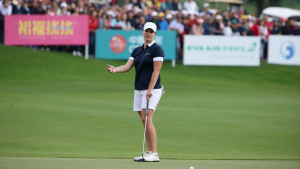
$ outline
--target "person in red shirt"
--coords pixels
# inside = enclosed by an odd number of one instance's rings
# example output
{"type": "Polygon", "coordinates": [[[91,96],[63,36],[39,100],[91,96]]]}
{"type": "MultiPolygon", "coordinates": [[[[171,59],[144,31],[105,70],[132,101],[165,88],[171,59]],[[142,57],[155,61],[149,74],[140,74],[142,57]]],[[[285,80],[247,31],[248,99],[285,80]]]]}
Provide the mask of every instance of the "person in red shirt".
{"type": "Polygon", "coordinates": [[[92,11],[89,17],[89,54],[91,55],[95,55],[95,31],[98,27],[98,23],[97,12],[95,9],[94,11],[92,11]]]}

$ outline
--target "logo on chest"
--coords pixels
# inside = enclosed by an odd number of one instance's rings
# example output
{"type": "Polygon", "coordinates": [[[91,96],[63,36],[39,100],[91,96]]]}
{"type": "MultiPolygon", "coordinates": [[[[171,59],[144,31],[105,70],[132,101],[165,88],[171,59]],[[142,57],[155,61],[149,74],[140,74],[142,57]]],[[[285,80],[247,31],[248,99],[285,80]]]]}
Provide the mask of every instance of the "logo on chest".
{"type": "Polygon", "coordinates": [[[146,53],[145,56],[150,55],[152,55],[150,53],[146,53]]]}

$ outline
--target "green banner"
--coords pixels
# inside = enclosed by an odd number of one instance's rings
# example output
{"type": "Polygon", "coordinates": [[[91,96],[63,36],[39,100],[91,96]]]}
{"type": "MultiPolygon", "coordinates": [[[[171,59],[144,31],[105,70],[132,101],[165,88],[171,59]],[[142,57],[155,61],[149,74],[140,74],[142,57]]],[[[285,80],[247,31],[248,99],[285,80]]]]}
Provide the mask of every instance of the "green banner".
{"type": "MultiPolygon", "coordinates": [[[[121,60],[127,60],[130,56],[134,48],[141,46],[144,42],[143,36],[142,34],[142,30],[134,31],[112,30],[96,30],[96,58],[106,59],[121,60]]],[[[175,47],[176,39],[176,31],[157,31],[156,35],[155,40],[163,49],[165,53],[165,60],[171,60],[176,58],[176,45],[175,47]]]]}

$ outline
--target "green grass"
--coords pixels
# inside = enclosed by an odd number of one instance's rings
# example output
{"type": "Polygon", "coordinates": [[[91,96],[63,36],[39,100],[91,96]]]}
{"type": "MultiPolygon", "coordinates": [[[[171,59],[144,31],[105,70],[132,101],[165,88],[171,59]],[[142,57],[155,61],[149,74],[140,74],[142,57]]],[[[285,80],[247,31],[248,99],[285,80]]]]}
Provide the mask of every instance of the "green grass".
{"type": "MultiPolygon", "coordinates": [[[[30,49],[21,47],[11,47],[0,45],[0,156],[5,157],[71,157],[128,159],[141,153],[143,136],[143,128],[136,112],[132,112],[134,71],[123,74],[108,74],[104,68],[107,63],[117,66],[126,62],[122,61],[112,61],[91,59],[87,61],[82,58],[56,52],[34,51],[30,49]]],[[[264,63],[259,67],[208,67],[204,66],[188,67],[177,64],[176,68],[172,68],[170,62],[164,62],[161,74],[166,93],[159,104],[154,120],[158,136],[158,150],[162,159],[184,159],[188,160],[197,159],[238,159],[300,160],[300,67],[290,66],[271,65],[264,63]]]]}

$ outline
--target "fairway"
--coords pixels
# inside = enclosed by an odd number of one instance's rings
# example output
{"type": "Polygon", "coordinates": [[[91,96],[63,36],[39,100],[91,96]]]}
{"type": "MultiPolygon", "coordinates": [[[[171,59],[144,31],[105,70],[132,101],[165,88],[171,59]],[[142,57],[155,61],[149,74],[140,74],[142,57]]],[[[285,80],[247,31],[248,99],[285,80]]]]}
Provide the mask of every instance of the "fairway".
{"type": "Polygon", "coordinates": [[[138,164],[131,161],[132,157],[140,155],[142,150],[143,128],[137,113],[132,111],[134,83],[134,70],[124,74],[110,74],[105,69],[106,64],[117,66],[127,62],[92,59],[87,60],[64,53],[37,51],[22,47],[11,47],[0,45],[0,168],[20,168],[17,166],[29,166],[28,168],[60,168],[83,168],[89,165],[93,168],[101,168],[100,164],[105,164],[107,168],[142,168],[181,168],[188,168],[192,165],[196,168],[299,168],[300,152],[300,67],[294,66],[268,65],[264,61],[260,67],[210,67],[204,66],[186,67],[179,63],[173,69],[170,62],[165,62],[162,68],[161,77],[166,93],[162,98],[155,114],[154,121],[157,130],[158,140],[158,152],[161,159],[160,163],[148,163],[138,164]]]}

